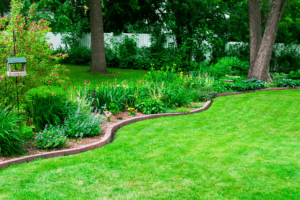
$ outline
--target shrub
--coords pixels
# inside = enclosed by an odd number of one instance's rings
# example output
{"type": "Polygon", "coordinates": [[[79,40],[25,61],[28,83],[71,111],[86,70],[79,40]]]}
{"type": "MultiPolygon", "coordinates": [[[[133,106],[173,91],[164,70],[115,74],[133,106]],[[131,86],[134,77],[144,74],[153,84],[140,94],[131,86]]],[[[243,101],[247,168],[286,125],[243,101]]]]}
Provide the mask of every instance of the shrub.
{"type": "Polygon", "coordinates": [[[137,44],[133,38],[129,38],[128,36],[125,36],[122,42],[119,47],[119,54],[121,58],[125,58],[129,56],[135,56],[137,53],[137,48],[138,50],[137,44]]]}
{"type": "Polygon", "coordinates": [[[289,75],[284,73],[280,72],[282,73],[274,72],[276,73],[272,73],[270,74],[272,79],[278,80],[283,78],[287,78],[288,76],[289,75]]]}
{"type": "Polygon", "coordinates": [[[290,72],[287,76],[288,78],[293,79],[300,79],[300,70],[296,70],[298,71],[290,71],[290,72]]]}
{"type": "Polygon", "coordinates": [[[158,99],[154,99],[148,98],[150,99],[138,99],[136,104],[135,107],[140,111],[143,113],[148,114],[154,114],[163,113],[164,109],[164,106],[162,102],[158,99]]]}
{"type": "Polygon", "coordinates": [[[248,44],[233,44],[235,45],[230,45],[226,52],[227,56],[230,57],[235,57],[242,61],[247,62],[249,62],[250,58],[250,53],[249,55],[250,49],[250,45],[248,44]]]}
{"type": "Polygon", "coordinates": [[[30,95],[25,103],[24,108],[29,118],[32,119],[32,122],[37,130],[38,131],[42,131],[47,124],[50,125],[62,124],[64,119],[68,116],[68,110],[75,110],[74,106],[70,103],[64,95],[55,95],[47,94],[43,96],[41,94],[35,93],[37,94],[30,95]]]}
{"type": "Polygon", "coordinates": [[[38,148],[43,149],[59,148],[64,146],[68,141],[67,136],[66,138],[65,132],[63,128],[61,130],[60,126],[54,127],[56,126],[49,125],[51,126],[46,126],[43,132],[36,133],[35,142],[38,148]]]}
{"type": "Polygon", "coordinates": [[[206,71],[211,75],[217,78],[219,78],[226,75],[246,75],[248,72],[249,68],[249,64],[246,62],[241,61],[239,60],[235,57],[223,57],[225,58],[221,58],[216,64],[210,66],[206,71]]]}
{"type": "Polygon", "coordinates": [[[254,78],[250,78],[252,79],[241,80],[237,80],[235,81],[233,89],[237,91],[239,91],[254,90],[266,88],[266,86],[265,82],[254,78]]]}
{"type": "Polygon", "coordinates": [[[275,81],[277,82],[275,83],[277,87],[293,87],[293,88],[298,85],[298,82],[294,80],[290,79],[285,79],[283,78],[275,81]]]}
{"type": "Polygon", "coordinates": [[[61,127],[64,129],[64,133],[69,137],[79,137],[81,138],[86,137],[90,137],[101,134],[101,129],[100,125],[103,121],[103,119],[101,116],[97,116],[97,109],[95,113],[90,113],[91,109],[90,108],[88,112],[84,107],[89,107],[91,106],[86,103],[88,102],[82,101],[84,102],[79,102],[77,110],[69,115],[67,119],[65,119],[64,125],[61,127]]]}
{"type": "Polygon", "coordinates": [[[82,65],[90,65],[91,61],[91,50],[84,46],[78,46],[80,47],[74,46],[72,46],[72,48],[66,51],[68,53],[68,57],[63,58],[65,59],[60,60],[60,63],[65,64],[82,65]]]}
{"type": "Polygon", "coordinates": [[[287,73],[291,71],[297,71],[300,67],[300,58],[299,60],[300,54],[291,46],[289,46],[280,51],[279,55],[277,55],[275,59],[278,67],[277,67],[276,71],[278,72],[282,72],[287,73]]]}
{"type": "Polygon", "coordinates": [[[192,97],[188,94],[188,90],[184,88],[184,87],[177,84],[173,84],[171,85],[167,85],[162,91],[162,95],[161,100],[164,104],[165,105],[169,107],[181,107],[181,106],[189,104],[191,101],[192,103],[192,97]]]}
{"type": "MultiPolygon", "coordinates": [[[[129,106],[133,106],[135,98],[135,94],[136,88],[135,86],[129,86],[125,85],[121,86],[113,85],[103,85],[99,87],[95,93],[96,97],[94,97],[93,91],[94,90],[90,89],[87,91],[88,95],[87,97],[92,104],[90,105],[95,105],[99,110],[100,108],[102,113],[104,106],[107,110],[116,112],[116,110],[121,111],[125,109],[125,108],[129,106]]],[[[82,91],[83,94],[86,91],[82,91]]]]}
{"type": "Polygon", "coordinates": [[[204,102],[202,101],[207,101],[213,98],[216,93],[210,88],[198,88],[194,90],[190,90],[192,91],[190,92],[194,102],[200,102],[198,101],[204,102]]]}
{"type": "Polygon", "coordinates": [[[68,70],[60,65],[53,65],[53,60],[57,61],[67,56],[68,55],[58,54],[52,55],[52,51],[50,47],[52,44],[47,43],[47,39],[46,34],[50,31],[49,22],[42,19],[37,21],[33,19],[36,12],[36,4],[32,4],[28,16],[25,17],[22,12],[24,5],[20,0],[11,0],[11,19],[6,16],[0,19],[0,27],[8,22],[10,23],[0,31],[0,46],[5,48],[0,48],[0,76],[6,73],[6,59],[13,56],[14,43],[13,40],[13,30],[15,30],[16,40],[16,57],[25,57],[27,61],[26,68],[27,76],[20,77],[18,86],[15,85],[15,78],[4,76],[3,80],[0,83],[0,101],[7,105],[10,104],[15,104],[16,98],[15,91],[18,90],[20,99],[23,99],[25,93],[32,88],[38,87],[42,85],[62,85],[68,78],[64,75],[68,70]]]}
{"type": "Polygon", "coordinates": [[[18,126],[18,125],[22,120],[17,114],[14,110],[10,111],[9,112],[9,107],[4,107],[1,103],[0,106],[0,155],[8,155],[6,156],[17,154],[24,152],[23,148],[21,144],[24,142],[22,136],[22,134],[18,126]]]}

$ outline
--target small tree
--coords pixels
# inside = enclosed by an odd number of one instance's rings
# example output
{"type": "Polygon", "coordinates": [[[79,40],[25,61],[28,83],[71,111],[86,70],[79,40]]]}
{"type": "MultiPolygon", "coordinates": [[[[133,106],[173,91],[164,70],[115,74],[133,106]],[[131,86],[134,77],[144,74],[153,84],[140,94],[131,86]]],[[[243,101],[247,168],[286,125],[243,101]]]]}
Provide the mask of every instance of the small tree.
{"type": "Polygon", "coordinates": [[[4,101],[6,104],[15,102],[15,90],[18,89],[22,99],[22,97],[29,89],[45,85],[62,85],[67,79],[65,73],[70,70],[61,65],[52,63],[56,61],[67,56],[60,53],[52,56],[53,50],[49,47],[53,44],[48,44],[46,35],[50,30],[48,22],[42,19],[36,22],[33,18],[35,15],[36,4],[32,4],[29,13],[26,17],[22,14],[21,10],[24,4],[19,0],[11,0],[11,19],[6,16],[0,19],[0,44],[0,75],[3,75],[0,79],[0,89],[0,101],[4,101]],[[13,30],[15,30],[16,40],[16,57],[25,57],[27,61],[26,69],[28,75],[20,78],[17,89],[15,85],[15,79],[6,76],[6,59],[9,57],[13,57],[14,49],[13,34],[13,30]]]}

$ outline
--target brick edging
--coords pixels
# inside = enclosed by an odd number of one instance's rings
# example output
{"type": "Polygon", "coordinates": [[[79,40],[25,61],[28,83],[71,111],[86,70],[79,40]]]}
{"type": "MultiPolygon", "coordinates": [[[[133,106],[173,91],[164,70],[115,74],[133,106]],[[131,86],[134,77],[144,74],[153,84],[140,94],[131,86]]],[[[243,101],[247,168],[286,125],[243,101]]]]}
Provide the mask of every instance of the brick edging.
{"type": "MultiPolygon", "coordinates": [[[[0,162],[0,169],[7,167],[14,164],[19,164],[32,161],[36,159],[43,158],[51,158],[55,157],[66,156],[83,152],[104,146],[109,143],[113,141],[114,136],[118,129],[129,124],[144,120],[158,118],[163,117],[183,115],[198,113],[207,110],[211,105],[213,101],[209,100],[200,108],[195,109],[187,113],[169,113],[155,114],[138,117],[134,117],[120,122],[113,125],[108,126],[103,137],[102,137],[100,141],[87,145],[83,146],[79,148],[74,148],[65,150],[61,150],[50,152],[43,153],[34,155],[26,156],[19,158],[11,159],[7,161],[0,162]]],[[[293,88],[270,88],[258,90],[254,90],[239,92],[227,93],[223,93],[217,94],[214,98],[222,96],[236,95],[240,94],[253,92],[260,91],[285,90],[294,89],[300,89],[300,86],[293,88]]]]}

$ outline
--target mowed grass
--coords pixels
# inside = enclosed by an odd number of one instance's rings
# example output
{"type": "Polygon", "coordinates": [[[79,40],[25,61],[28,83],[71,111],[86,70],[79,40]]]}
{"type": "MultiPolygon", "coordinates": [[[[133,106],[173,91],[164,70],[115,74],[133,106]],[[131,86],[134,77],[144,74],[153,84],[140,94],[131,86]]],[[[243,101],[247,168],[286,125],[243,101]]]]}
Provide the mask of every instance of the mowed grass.
{"type": "Polygon", "coordinates": [[[289,91],[275,91],[251,93],[233,96],[221,97],[214,99],[211,108],[201,113],[183,116],[168,117],[144,121],[128,125],[119,130],[113,142],[101,148],[72,156],[41,160],[9,167],[0,171],[0,199],[300,199],[300,90],[291,90],[289,91]]]}
{"type": "Polygon", "coordinates": [[[91,84],[91,87],[95,87],[98,82],[99,86],[103,81],[103,83],[107,82],[112,83],[116,81],[119,83],[126,80],[129,83],[135,83],[139,80],[143,79],[145,74],[149,72],[145,70],[118,69],[120,68],[107,68],[109,74],[92,73],[90,72],[91,68],[90,66],[67,65],[71,72],[67,74],[70,78],[70,82],[76,86],[78,86],[83,85],[84,81],[88,80],[91,84]]]}
{"type": "Polygon", "coordinates": [[[65,65],[71,70],[65,75],[70,78],[68,82],[60,86],[44,86],[36,88],[31,89],[27,94],[38,92],[36,91],[43,92],[55,92],[56,94],[65,93],[70,94],[68,95],[75,94],[80,89],[78,88],[83,88],[87,87],[86,81],[90,83],[89,87],[93,89],[97,87],[97,83],[100,87],[103,83],[108,84],[112,84],[117,83],[119,84],[125,81],[130,84],[137,84],[138,81],[143,79],[148,72],[149,71],[143,70],[120,69],[118,68],[107,68],[109,74],[93,73],[90,72],[91,66],[85,66],[69,65],[65,65]]]}

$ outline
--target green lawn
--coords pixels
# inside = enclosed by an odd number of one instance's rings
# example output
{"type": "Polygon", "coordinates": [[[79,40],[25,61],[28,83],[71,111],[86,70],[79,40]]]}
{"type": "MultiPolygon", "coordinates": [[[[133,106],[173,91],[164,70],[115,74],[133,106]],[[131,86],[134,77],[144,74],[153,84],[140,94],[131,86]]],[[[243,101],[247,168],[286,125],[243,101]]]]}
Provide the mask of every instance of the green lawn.
{"type": "Polygon", "coordinates": [[[0,171],[0,199],[177,199],[300,199],[300,90],[291,90],[289,91],[276,91],[251,93],[234,96],[221,97],[214,99],[211,108],[204,112],[190,115],[153,119],[132,124],[124,127],[118,131],[114,142],[102,148],[71,156],[42,160],[9,167],[0,171]]]}
{"type": "Polygon", "coordinates": [[[149,71],[141,70],[122,69],[116,68],[107,68],[109,75],[102,74],[98,73],[91,73],[90,71],[91,67],[89,66],[67,65],[70,70],[66,75],[70,78],[69,82],[59,87],[57,86],[44,86],[37,88],[31,89],[28,94],[34,92],[39,91],[50,92],[48,91],[59,93],[64,93],[66,92],[70,94],[75,92],[80,87],[85,87],[84,82],[89,80],[90,84],[89,88],[95,88],[97,84],[101,85],[103,83],[107,83],[107,82],[111,84],[115,82],[120,83],[123,81],[127,81],[129,83],[133,83],[134,85],[138,81],[144,78],[144,77],[149,71]],[[66,90],[63,89],[66,85],[66,90]],[[76,87],[74,90],[74,86],[76,87]]]}

